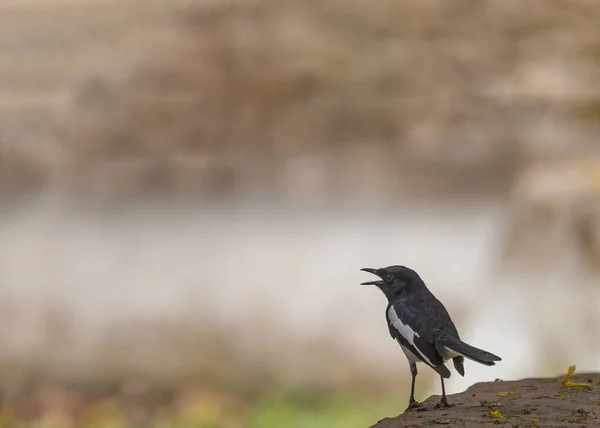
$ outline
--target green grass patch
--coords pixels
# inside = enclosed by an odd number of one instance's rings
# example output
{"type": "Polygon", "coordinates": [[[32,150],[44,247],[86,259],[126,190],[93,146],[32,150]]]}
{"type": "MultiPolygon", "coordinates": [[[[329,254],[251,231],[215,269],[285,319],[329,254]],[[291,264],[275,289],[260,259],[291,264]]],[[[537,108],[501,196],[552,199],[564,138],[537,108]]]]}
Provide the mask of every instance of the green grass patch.
{"type": "MultiPolygon", "coordinates": [[[[371,398],[336,394],[323,394],[312,391],[283,389],[244,400],[223,396],[215,395],[209,399],[200,397],[189,402],[183,407],[162,406],[156,407],[151,403],[147,403],[149,407],[159,410],[155,419],[143,424],[144,428],[339,428],[362,428],[369,426],[386,417],[394,417],[402,412],[407,402],[406,397],[371,398]]],[[[66,419],[52,417],[50,412],[47,417],[42,414],[37,422],[23,423],[15,416],[10,407],[0,410],[0,428],[137,428],[141,426],[127,417],[119,406],[102,406],[97,403],[89,403],[80,408],[79,417],[74,414],[66,415],[66,419]]]]}
{"type": "Polygon", "coordinates": [[[284,426],[288,428],[348,428],[369,426],[385,417],[398,415],[403,411],[404,399],[387,399],[376,402],[370,400],[354,398],[347,396],[321,396],[298,392],[288,392],[274,394],[266,397],[258,403],[249,413],[247,423],[248,428],[276,428],[284,426]]]}

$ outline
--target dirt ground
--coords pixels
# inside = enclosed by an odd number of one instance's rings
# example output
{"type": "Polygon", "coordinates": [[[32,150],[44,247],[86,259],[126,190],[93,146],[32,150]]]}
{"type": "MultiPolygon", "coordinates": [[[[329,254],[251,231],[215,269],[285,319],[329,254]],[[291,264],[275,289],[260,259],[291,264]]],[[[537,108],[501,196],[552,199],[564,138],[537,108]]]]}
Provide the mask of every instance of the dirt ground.
{"type": "Polygon", "coordinates": [[[543,427],[567,427],[580,426],[585,427],[600,426],[600,373],[574,374],[569,381],[589,384],[589,388],[578,386],[567,387],[563,385],[564,376],[554,378],[534,379],[527,379],[515,381],[499,381],[475,384],[462,393],[456,394],[448,397],[449,402],[456,406],[446,409],[434,409],[441,396],[432,396],[425,400],[421,408],[406,412],[395,418],[384,418],[371,428],[425,427],[442,425],[446,426],[477,427],[495,424],[516,427],[538,426],[543,427]]]}

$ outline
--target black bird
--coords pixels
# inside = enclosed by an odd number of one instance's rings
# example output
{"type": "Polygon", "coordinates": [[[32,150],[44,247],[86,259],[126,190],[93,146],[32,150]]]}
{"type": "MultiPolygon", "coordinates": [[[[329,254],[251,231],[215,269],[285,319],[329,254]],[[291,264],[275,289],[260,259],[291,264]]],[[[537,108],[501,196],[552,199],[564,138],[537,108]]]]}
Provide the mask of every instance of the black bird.
{"type": "Polygon", "coordinates": [[[365,282],[360,285],[376,285],[385,295],[389,302],[386,309],[386,318],[390,334],[401,346],[409,362],[412,379],[408,410],[421,406],[414,398],[415,380],[418,372],[416,362],[423,362],[437,372],[441,376],[442,394],[441,402],[435,407],[450,407],[445,393],[444,378],[449,378],[451,374],[444,362],[451,358],[455,368],[460,375],[464,377],[464,357],[488,366],[494,366],[496,361],[501,361],[500,357],[462,342],[455,326],[443,304],[433,295],[424,282],[416,272],[404,266],[390,266],[380,269],[364,268],[360,270],[377,275],[381,280],[365,282]]]}

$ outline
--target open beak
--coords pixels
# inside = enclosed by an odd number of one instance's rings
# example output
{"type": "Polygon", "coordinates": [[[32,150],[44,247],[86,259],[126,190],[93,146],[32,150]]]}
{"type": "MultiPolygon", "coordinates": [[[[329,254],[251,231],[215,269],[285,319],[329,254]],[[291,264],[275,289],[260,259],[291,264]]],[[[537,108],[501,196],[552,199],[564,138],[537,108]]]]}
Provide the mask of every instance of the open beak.
{"type": "MultiPolygon", "coordinates": [[[[377,280],[379,281],[374,281],[364,282],[360,284],[362,285],[383,285],[383,281],[381,280],[377,280]]],[[[364,268],[360,270],[363,271],[371,273],[375,275],[377,275],[377,269],[368,268],[364,268]]]]}

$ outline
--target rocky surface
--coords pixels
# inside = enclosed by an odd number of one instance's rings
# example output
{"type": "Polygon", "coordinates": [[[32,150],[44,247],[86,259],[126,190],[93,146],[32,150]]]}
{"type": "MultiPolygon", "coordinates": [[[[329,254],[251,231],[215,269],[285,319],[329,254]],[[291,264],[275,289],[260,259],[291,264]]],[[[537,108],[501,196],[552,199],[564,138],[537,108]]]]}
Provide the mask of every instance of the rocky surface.
{"type": "Polygon", "coordinates": [[[394,418],[386,418],[373,425],[374,428],[421,427],[439,426],[481,427],[488,425],[503,425],[513,427],[539,426],[546,427],[598,426],[600,422],[600,373],[584,373],[571,377],[572,382],[587,383],[590,387],[574,386],[568,387],[564,385],[562,377],[551,378],[526,379],[515,381],[499,381],[475,384],[464,392],[447,397],[450,403],[456,406],[445,409],[434,409],[440,398],[436,395],[427,399],[419,409],[408,411],[394,418]]]}

